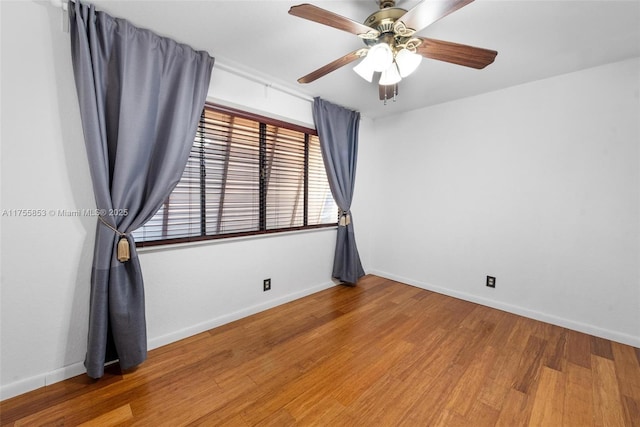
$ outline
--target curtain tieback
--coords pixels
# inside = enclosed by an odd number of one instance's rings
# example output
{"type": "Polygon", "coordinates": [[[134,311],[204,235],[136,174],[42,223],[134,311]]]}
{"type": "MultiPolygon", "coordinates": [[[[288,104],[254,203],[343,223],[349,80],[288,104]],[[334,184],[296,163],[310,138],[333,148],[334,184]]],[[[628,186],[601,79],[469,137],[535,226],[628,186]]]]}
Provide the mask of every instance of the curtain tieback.
{"type": "Polygon", "coordinates": [[[351,221],[350,217],[350,213],[347,211],[342,211],[340,216],[339,225],[341,226],[345,226],[349,225],[351,221]]]}
{"type": "Polygon", "coordinates": [[[130,248],[128,240],[125,233],[121,232],[112,226],[103,219],[102,215],[97,216],[101,222],[106,226],[116,233],[120,238],[117,248],[117,260],[124,263],[130,259],[130,248]]]}

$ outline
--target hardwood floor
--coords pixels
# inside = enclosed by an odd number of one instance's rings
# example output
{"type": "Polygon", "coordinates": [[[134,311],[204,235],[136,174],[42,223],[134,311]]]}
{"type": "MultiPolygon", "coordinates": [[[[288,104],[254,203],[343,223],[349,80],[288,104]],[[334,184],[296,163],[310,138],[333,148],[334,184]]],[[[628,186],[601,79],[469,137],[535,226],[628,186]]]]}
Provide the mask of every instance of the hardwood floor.
{"type": "Polygon", "coordinates": [[[448,297],[374,276],[366,276],[357,287],[335,287],[150,352],[148,360],[134,372],[122,373],[112,366],[99,382],[80,376],[0,403],[1,425],[94,426],[128,425],[277,426],[295,425],[344,426],[640,426],[640,353],[639,349],[448,297]]]}

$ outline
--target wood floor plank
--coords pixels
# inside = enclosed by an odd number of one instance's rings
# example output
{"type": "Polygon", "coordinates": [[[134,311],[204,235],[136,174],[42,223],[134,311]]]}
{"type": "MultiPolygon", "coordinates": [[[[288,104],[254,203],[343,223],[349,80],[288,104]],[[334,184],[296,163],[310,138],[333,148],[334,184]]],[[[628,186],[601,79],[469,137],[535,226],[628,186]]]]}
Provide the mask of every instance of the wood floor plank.
{"type": "Polygon", "coordinates": [[[506,389],[513,388],[513,385],[516,384],[518,376],[521,371],[521,353],[513,351],[510,347],[497,347],[498,353],[494,367],[489,376],[497,385],[505,388],[506,389]]]}
{"type": "Polygon", "coordinates": [[[634,348],[620,343],[613,342],[611,344],[616,374],[619,380],[620,390],[621,394],[640,400],[640,364],[636,358],[634,348]]]}
{"type": "MultiPolygon", "coordinates": [[[[241,403],[248,400],[243,396],[239,396],[236,403],[231,403],[230,409],[234,410],[234,406],[243,408],[243,413],[246,420],[253,424],[261,421],[282,408],[287,404],[313,387],[323,387],[329,391],[332,384],[336,384],[340,376],[348,374],[347,368],[355,356],[350,353],[342,352],[331,359],[326,359],[305,375],[295,378],[291,381],[283,384],[279,390],[275,390],[271,393],[256,390],[257,396],[253,393],[249,394],[248,404],[241,403]]],[[[269,384],[265,384],[261,389],[270,390],[269,384]]]]}
{"type": "Polygon", "coordinates": [[[544,366],[541,370],[540,378],[535,395],[533,405],[529,426],[557,426],[562,425],[563,421],[564,402],[565,394],[565,379],[563,374],[554,369],[544,366]]]}
{"type": "Polygon", "coordinates": [[[489,376],[490,377],[485,378],[482,388],[478,397],[478,400],[497,411],[501,411],[508,392],[509,388],[502,385],[489,376]]]}
{"type": "Polygon", "coordinates": [[[542,359],[546,348],[547,342],[533,335],[530,335],[525,348],[520,358],[520,362],[518,368],[518,373],[513,386],[518,390],[527,394],[534,394],[542,363],[542,359]]]}
{"type": "Polygon", "coordinates": [[[595,425],[609,427],[622,426],[626,425],[625,421],[621,396],[619,392],[619,386],[616,377],[615,368],[613,360],[592,354],[593,378],[592,385],[594,404],[594,411],[595,425]]]}
{"type": "Polygon", "coordinates": [[[464,373],[463,369],[458,365],[454,365],[449,369],[442,371],[430,381],[431,377],[424,377],[428,382],[429,387],[416,401],[402,418],[399,422],[399,425],[412,426],[422,426],[437,425],[436,420],[442,416],[449,395],[464,373]]]}
{"type": "Polygon", "coordinates": [[[640,427],[640,401],[634,399],[627,396],[623,396],[624,403],[625,417],[627,424],[634,427],[640,427]]]}
{"type": "Polygon", "coordinates": [[[610,341],[603,338],[593,336],[590,337],[591,351],[592,355],[594,355],[611,360],[614,358],[610,341]]]}
{"type": "Polygon", "coordinates": [[[567,330],[567,341],[565,349],[565,357],[568,362],[590,369],[591,367],[591,345],[590,336],[575,331],[567,330]]]}
{"type": "Polygon", "coordinates": [[[563,366],[565,362],[564,356],[566,352],[566,329],[555,326],[549,331],[551,332],[547,336],[547,344],[543,362],[544,366],[548,367],[557,371],[563,371],[563,366]]]}
{"type": "Polygon", "coordinates": [[[495,426],[501,427],[527,426],[530,418],[533,398],[515,389],[511,388],[507,393],[506,398],[495,426]]]}
{"type": "Polygon", "coordinates": [[[374,354],[380,355],[370,360],[363,358],[359,360],[362,355],[362,353],[354,359],[356,363],[367,363],[368,366],[352,366],[350,372],[342,377],[351,379],[349,381],[345,381],[341,387],[335,387],[331,394],[340,402],[347,407],[351,404],[371,387],[397,364],[401,364],[404,357],[416,348],[412,343],[400,342],[393,348],[389,348],[379,353],[377,349],[374,354]]]}
{"type": "Polygon", "coordinates": [[[480,427],[485,426],[492,426],[496,425],[500,412],[492,407],[478,400],[473,405],[465,418],[466,422],[463,424],[471,427],[471,425],[480,427]]]}
{"type": "Polygon", "coordinates": [[[394,421],[402,418],[408,411],[411,406],[417,402],[421,392],[424,392],[428,381],[422,382],[417,382],[414,388],[409,383],[399,380],[391,375],[383,374],[348,407],[347,411],[353,418],[357,418],[361,417],[368,420],[371,425],[392,425],[394,421]],[[382,406],[377,404],[378,396],[383,396],[387,399],[394,402],[394,405],[382,406]]]}
{"type": "Polygon", "coordinates": [[[492,347],[487,347],[482,351],[473,359],[469,363],[461,378],[452,391],[445,406],[445,410],[459,414],[463,417],[467,416],[471,408],[478,400],[479,395],[483,385],[487,380],[489,372],[492,370],[496,357],[497,351],[492,347]]]}
{"type": "Polygon", "coordinates": [[[640,350],[606,340],[374,276],[365,276],[355,287],[337,286],[151,351],[146,362],[137,369],[122,373],[116,365],[110,366],[99,382],[80,376],[0,403],[1,426],[158,425],[229,426],[352,426],[356,425],[433,426],[638,426],[640,418],[640,350]]]}
{"type": "Polygon", "coordinates": [[[79,427],[105,427],[122,425],[124,423],[133,419],[134,417],[131,408],[131,406],[127,404],[113,410],[104,414],[84,423],[80,424],[79,427]]]}
{"type": "Polygon", "coordinates": [[[593,414],[592,371],[583,366],[568,362],[565,367],[566,373],[566,392],[564,400],[563,421],[563,425],[593,425],[593,414]]]}
{"type": "Polygon", "coordinates": [[[292,416],[295,420],[296,424],[301,425],[310,425],[316,423],[322,423],[329,426],[332,420],[344,413],[345,407],[332,396],[328,395],[321,395],[314,399],[303,399],[291,402],[284,407],[292,416]]]}
{"type": "MultiPolygon", "coordinates": [[[[515,322],[508,337],[506,344],[514,354],[521,354],[529,344],[529,339],[532,335],[538,323],[534,320],[522,317],[517,317],[515,322]]],[[[541,339],[537,339],[537,341],[545,341],[541,339]]]]}

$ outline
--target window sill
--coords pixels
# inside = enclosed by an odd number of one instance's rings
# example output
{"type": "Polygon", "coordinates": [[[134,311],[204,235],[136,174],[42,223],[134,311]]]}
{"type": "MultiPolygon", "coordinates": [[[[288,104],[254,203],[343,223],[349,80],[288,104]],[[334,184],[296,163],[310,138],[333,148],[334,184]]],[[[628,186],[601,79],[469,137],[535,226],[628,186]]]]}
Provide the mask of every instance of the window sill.
{"type": "Polygon", "coordinates": [[[317,226],[301,229],[296,229],[288,231],[274,231],[258,232],[245,235],[235,236],[229,236],[206,238],[195,240],[176,241],[174,244],[169,242],[163,243],[147,242],[140,246],[140,244],[136,245],[136,251],[140,254],[195,247],[213,245],[224,244],[257,239],[283,237],[302,234],[336,230],[339,224],[330,224],[328,225],[317,226]]]}

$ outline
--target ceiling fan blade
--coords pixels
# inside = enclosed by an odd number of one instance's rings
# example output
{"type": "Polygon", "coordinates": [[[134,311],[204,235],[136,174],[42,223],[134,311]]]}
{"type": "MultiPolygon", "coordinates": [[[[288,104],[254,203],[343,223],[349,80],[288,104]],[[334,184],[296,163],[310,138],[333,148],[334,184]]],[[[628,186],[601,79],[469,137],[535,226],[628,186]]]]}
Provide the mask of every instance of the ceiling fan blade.
{"type": "Polygon", "coordinates": [[[440,19],[472,2],[473,0],[440,0],[436,1],[430,0],[425,0],[408,11],[401,17],[397,20],[404,23],[406,27],[410,28],[416,31],[420,31],[440,19]]]}
{"type": "Polygon", "coordinates": [[[482,69],[493,62],[498,52],[493,50],[486,49],[445,41],[426,38],[420,38],[421,44],[417,47],[416,52],[424,57],[478,69],[482,69]]]}
{"type": "Polygon", "coordinates": [[[379,99],[384,101],[392,99],[398,94],[398,84],[393,84],[395,85],[379,85],[379,99]]]}
{"type": "Polygon", "coordinates": [[[296,80],[300,83],[308,83],[312,82],[321,77],[360,58],[361,58],[360,52],[363,50],[359,49],[341,57],[337,59],[314,71],[296,80]]]}
{"type": "Polygon", "coordinates": [[[374,32],[379,35],[378,31],[370,27],[329,11],[310,4],[300,4],[302,5],[292,6],[288,13],[295,16],[309,20],[348,32],[357,35],[361,35],[374,32]]]}

